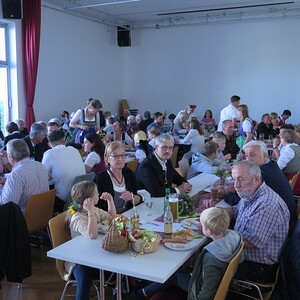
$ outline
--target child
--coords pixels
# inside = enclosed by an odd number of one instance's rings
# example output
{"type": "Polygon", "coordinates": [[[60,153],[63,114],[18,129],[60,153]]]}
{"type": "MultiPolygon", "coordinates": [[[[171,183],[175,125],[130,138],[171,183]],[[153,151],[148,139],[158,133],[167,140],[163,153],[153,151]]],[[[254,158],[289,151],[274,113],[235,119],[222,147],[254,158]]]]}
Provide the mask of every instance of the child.
{"type": "Polygon", "coordinates": [[[226,145],[226,138],[223,134],[217,133],[216,132],[213,136],[213,137],[212,141],[218,144],[219,150],[218,148],[217,160],[221,160],[223,161],[231,159],[231,154],[229,153],[224,156],[223,151],[225,149],[226,145]]]}
{"type": "Polygon", "coordinates": [[[188,300],[205,299],[213,299],[229,263],[239,250],[242,243],[242,236],[237,232],[228,229],[230,218],[227,212],[220,208],[212,207],[205,210],[201,213],[200,220],[202,227],[202,231],[204,235],[212,239],[212,242],[205,246],[197,258],[192,274],[184,272],[180,270],[173,274],[164,284],[156,283],[152,283],[134,293],[129,293],[125,299],[144,299],[149,298],[157,292],[164,291],[169,287],[176,286],[188,293],[188,300]]]}
{"type": "Polygon", "coordinates": [[[154,149],[155,145],[155,138],[161,134],[161,133],[160,129],[156,127],[152,127],[148,132],[147,137],[148,135],[148,141],[149,145],[153,147],[154,149]]]}
{"type": "Polygon", "coordinates": [[[103,129],[103,131],[104,131],[108,134],[112,134],[113,136],[114,132],[114,126],[115,118],[111,116],[108,116],[106,119],[106,125],[103,129]]]}
{"type": "MultiPolygon", "coordinates": [[[[85,237],[92,239],[96,239],[98,235],[98,231],[105,232],[107,231],[112,219],[116,215],[116,211],[113,198],[109,193],[102,193],[100,198],[108,202],[108,212],[102,210],[94,206],[98,203],[99,197],[97,186],[94,182],[88,181],[83,181],[76,184],[72,187],[71,194],[74,203],[69,208],[69,212],[66,218],[66,224],[69,228],[72,238],[82,235],[85,237]]],[[[89,299],[89,292],[92,279],[98,278],[100,270],[81,265],[76,265],[72,263],[66,262],[66,270],[67,274],[65,276],[69,279],[73,270],[73,273],[77,282],[76,297],[77,300],[82,299],[89,299]]]]}

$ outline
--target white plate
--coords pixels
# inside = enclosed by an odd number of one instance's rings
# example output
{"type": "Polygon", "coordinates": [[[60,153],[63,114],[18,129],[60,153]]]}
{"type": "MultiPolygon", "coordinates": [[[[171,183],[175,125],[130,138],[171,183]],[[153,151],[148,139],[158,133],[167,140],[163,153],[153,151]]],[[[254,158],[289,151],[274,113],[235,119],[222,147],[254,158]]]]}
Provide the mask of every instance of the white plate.
{"type": "Polygon", "coordinates": [[[185,228],[196,230],[198,230],[197,226],[193,222],[198,221],[200,225],[199,217],[196,218],[189,218],[181,221],[181,226],[185,228]],[[192,223],[191,226],[187,225],[186,221],[187,222],[192,222],[192,223]]]}
{"type": "Polygon", "coordinates": [[[172,250],[181,251],[189,250],[195,247],[196,243],[193,241],[187,243],[186,244],[182,243],[165,243],[164,245],[168,248],[172,250]]]}

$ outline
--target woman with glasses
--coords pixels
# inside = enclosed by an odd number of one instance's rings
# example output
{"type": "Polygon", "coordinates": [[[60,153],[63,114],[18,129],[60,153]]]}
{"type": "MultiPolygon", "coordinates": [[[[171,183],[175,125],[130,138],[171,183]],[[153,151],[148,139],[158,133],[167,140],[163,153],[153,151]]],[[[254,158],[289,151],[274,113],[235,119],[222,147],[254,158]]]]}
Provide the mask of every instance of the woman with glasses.
{"type": "MultiPolygon", "coordinates": [[[[125,167],[125,146],[120,142],[110,142],[106,147],[104,155],[104,159],[107,167],[106,171],[97,175],[95,180],[98,187],[99,194],[106,192],[110,193],[113,197],[117,212],[117,213],[121,213],[132,208],[133,204],[133,200],[135,204],[140,204],[141,198],[137,193],[137,188],[134,173],[129,169],[125,167]]],[[[97,207],[107,210],[107,203],[100,199],[97,205],[97,207]]]]}

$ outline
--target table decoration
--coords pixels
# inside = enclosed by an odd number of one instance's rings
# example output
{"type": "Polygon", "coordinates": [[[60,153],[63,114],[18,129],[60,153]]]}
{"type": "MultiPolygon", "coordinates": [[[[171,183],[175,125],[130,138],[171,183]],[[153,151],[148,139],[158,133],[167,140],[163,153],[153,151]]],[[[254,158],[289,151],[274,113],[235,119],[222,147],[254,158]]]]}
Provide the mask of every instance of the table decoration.
{"type": "Polygon", "coordinates": [[[119,253],[119,252],[123,252],[127,250],[129,244],[126,225],[129,221],[130,220],[126,217],[122,215],[117,214],[113,219],[111,224],[109,228],[102,241],[102,248],[107,251],[119,253]]]}
{"type": "Polygon", "coordinates": [[[161,236],[153,231],[151,230],[136,230],[128,234],[130,242],[130,247],[131,245],[132,250],[138,253],[143,254],[155,252],[158,248],[161,240],[161,236]]]}

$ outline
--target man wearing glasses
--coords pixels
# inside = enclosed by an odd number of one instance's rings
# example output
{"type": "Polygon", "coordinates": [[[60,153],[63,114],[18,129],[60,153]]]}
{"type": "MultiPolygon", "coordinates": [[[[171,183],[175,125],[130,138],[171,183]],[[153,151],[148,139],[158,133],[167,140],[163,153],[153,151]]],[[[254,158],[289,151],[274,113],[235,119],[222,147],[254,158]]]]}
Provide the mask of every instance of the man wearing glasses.
{"type": "Polygon", "coordinates": [[[183,177],[179,175],[173,167],[170,158],[173,152],[174,143],[174,139],[169,133],[159,135],[156,139],[155,151],[143,160],[143,161],[139,166],[136,173],[136,178],[138,185],[138,189],[146,189],[150,193],[152,197],[165,197],[165,188],[170,188],[172,193],[189,193],[192,189],[192,185],[186,181],[183,177]],[[172,184],[176,185],[176,188],[172,187],[172,184]]]}

